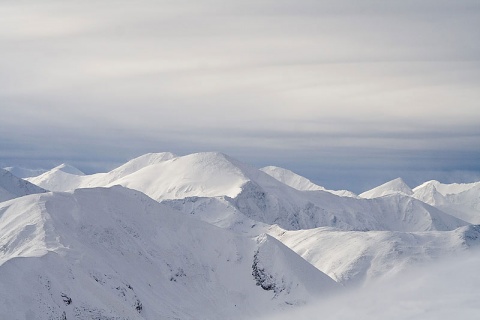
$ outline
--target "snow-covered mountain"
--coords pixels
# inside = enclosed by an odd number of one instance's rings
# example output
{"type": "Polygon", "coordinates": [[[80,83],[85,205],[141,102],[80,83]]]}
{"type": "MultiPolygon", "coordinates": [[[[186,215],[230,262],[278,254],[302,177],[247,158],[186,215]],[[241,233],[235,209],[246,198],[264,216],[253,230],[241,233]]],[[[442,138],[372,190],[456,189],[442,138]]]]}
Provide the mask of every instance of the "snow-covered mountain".
{"type": "Polygon", "coordinates": [[[48,170],[40,169],[33,169],[21,167],[13,166],[9,166],[11,167],[5,167],[4,169],[10,172],[17,177],[24,179],[25,178],[37,176],[42,174],[46,172],[48,170]]]}
{"type": "Polygon", "coordinates": [[[269,233],[281,241],[319,269],[337,281],[347,285],[361,284],[382,278],[391,277],[421,264],[461,253],[470,248],[480,248],[480,226],[474,226],[470,225],[450,231],[408,232],[374,231],[365,232],[336,230],[331,228],[321,228],[305,230],[291,231],[284,230],[276,226],[270,227],[269,233]]]}
{"type": "Polygon", "coordinates": [[[446,185],[433,181],[412,189],[399,178],[357,196],[347,191],[330,191],[286,169],[275,167],[255,168],[221,153],[207,152],[178,156],[168,152],[145,154],[109,172],[86,175],[74,168],[63,165],[28,180],[44,188],[58,192],[29,195],[0,203],[0,288],[0,318],[26,319],[41,315],[38,319],[220,319],[251,318],[273,310],[282,312],[294,305],[303,304],[315,295],[328,295],[339,286],[332,279],[348,287],[391,277],[416,265],[477,247],[480,243],[480,228],[470,223],[480,223],[480,184],[446,185]]]}
{"type": "Polygon", "coordinates": [[[273,166],[269,166],[259,169],[268,174],[276,179],[281,182],[295,189],[302,191],[319,191],[317,190],[325,191],[340,196],[357,197],[353,192],[346,190],[328,190],[321,186],[314,184],[312,181],[289,170],[284,168],[273,166]]]}
{"type": "Polygon", "coordinates": [[[435,180],[430,180],[420,185],[413,189],[415,194],[419,193],[422,189],[427,189],[433,186],[441,195],[445,196],[453,194],[458,194],[476,187],[480,187],[480,182],[466,183],[459,183],[445,184],[435,180]]]}
{"type": "Polygon", "coordinates": [[[338,287],[335,282],[272,237],[265,235],[252,239],[202,222],[174,211],[138,192],[118,186],[111,188],[80,189],[67,193],[48,193],[28,196],[0,203],[0,319],[222,319],[247,318],[273,310],[281,310],[304,303],[314,296],[330,293],[338,287]]]}
{"type": "Polygon", "coordinates": [[[372,189],[367,191],[360,194],[359,197],[369,199],[380,197],[393,194],[401,194],[410,196],[414,194],[412,190],[401,178],[397,178],[372,189]]]}
{"type": "MultiPolygon", "coordinates": [[[[463,221],[404,194],[396,194],[371,200],[337,196],[325,191],[305,191],[294,189],[260,170],[221,153],[205,152],[178,157],[168,154],[151,154],[145,156],[143,162],[149,164],[144,166],[135,166],[135,170],[128,169],[137,159],[130,161],[120,171],[127,174],[117,174],[118,168],[110,173],[85,176],[78,176],[55,171],[49,172],[28,180],[50,190],[66,191],[81,187],[91,187],[120,185],[143,192],[157,201],[169,201],[175,208],[191,213],[199,209],[203,212],[209,212],[208,204],[214,203],[209,200],[197,201],[198,198],[219,198],[222,205],[229,209],[227,213],[241,213],[250,220],[266,224],[277,224],[287,230],[306,229],[327,226],[349,230],[385,230],[406,231],[451,230],[467,224],[463,221]],[[155,161],[144,161],[155,156],[155,161]]],[[[238,225],[237,218],[234,222],[238,225]]]]}
{"type": "Polygon", "coordinates": [[[35,177],[25,179],[50,191],[70,191],[79,188],[97,187],[106,186],[119,179],[135,172],[147,166],[169,160],[175,157],[173,153],[166,152],[164,153],[152,153],[146,154],[134,159],[115,169],[107,173],[100,173],[89,175],[85,175],[79,170],[71,166],[65,165],[61,165],[52,169],[45,173],[35,177]]]}
{"type": "Polygon", "coordinates": [[[429,181],[413,189],[414,191],[413,197],[438,208],[443,211],[451,215],[459,218],[473,224],[480,224],[480,182],[464,184],[443,184],[437,181],[429,181]]]}
{"type": "Polygon", "coordinates": [[[8,171],[0,168],[0,202],[23,196],[31,194],[40,193],[46,192],[47,191],[29,182],[15,176],[8,171]]]}

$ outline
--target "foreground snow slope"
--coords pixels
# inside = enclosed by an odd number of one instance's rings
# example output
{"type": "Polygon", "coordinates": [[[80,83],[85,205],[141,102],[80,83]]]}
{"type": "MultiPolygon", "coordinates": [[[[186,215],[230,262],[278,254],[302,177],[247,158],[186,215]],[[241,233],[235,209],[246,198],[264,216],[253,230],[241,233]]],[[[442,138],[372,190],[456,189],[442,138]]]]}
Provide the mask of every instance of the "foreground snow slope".
{"type": "Polygon", "coordinates": [[[0,202],[23,196],[31,194],[40,193],[46,192],[47,191],[29,182],[15,176],[8,171],[0,168],[0,202]]]}
{"type": "Polygon", "coordinates": [[[50,193],[28,196],[0,203],[0,319],[221,319],[248,318],[268,310],[282,310],[292,305],[302,304],[313,296],[329,293],[337,288],[336,283],[276,240],[266,235],[250,239],[180,214],[136,191],[121,187],[81,189],[68,193],[50,193]]]}
{"type": "Polygon", "coordinates": [[[338,282],[350,285],[365,283],[381,278],[392,277],[420,264],[461,253],[470,248],[480,246],[480,226],[467,226],[451,231],[411,232],[370,231],[368,232],[342,231],[329,228],[320,228],[307,230],[289,231],[274,226],[270,228],[269,233],[338,282]]]}

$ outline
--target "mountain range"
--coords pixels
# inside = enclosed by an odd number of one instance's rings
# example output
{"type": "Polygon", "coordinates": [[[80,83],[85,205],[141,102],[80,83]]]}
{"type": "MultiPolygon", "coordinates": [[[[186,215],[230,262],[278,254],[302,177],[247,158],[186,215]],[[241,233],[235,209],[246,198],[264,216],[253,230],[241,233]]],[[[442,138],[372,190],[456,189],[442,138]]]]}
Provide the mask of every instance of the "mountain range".
{"type": "Polygon", "coordinates": [[[0,318],[29,319],[215,319],[253,318],[269,312],[286,310],[310,302],[313,297],[330,295],[347,287],[364,285],[400,274],[417,265],[470,250],[480,244],[480,196],[480,183],[460,184],[443,184],[437,181],[429,181],[412,189],[399,178],[357,195],[347,190],[329,190],[287,169],[270,166],[258,169],[222,153],[206,152],[180,156],[167,152],[145,154],[109,172],[87,175],[66,163],[35,176],[22,179],[3,169],[0,175],[0,229],[0,281],[1,287],[0,318]]]}

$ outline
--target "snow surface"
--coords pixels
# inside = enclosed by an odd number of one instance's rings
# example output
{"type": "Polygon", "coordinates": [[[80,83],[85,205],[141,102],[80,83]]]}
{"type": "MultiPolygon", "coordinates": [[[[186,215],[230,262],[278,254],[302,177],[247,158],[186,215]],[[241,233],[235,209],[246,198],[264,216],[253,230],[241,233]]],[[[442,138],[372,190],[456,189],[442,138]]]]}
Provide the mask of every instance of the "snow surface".
{"type": "Polygon", "coordinates": [[[127,319],[150,318],[200,319],[251,318],[275,310],[282,312],[310,301],[314,295],[330,295],[336,286],[326,274],[347,288],[368,286],[380,280],[385,281],[407,273],[419,265],[458,255],[479,246],[480,228],[470,224],[480,223],[480,183],[447,185],[430,181],[412,190],[399,178],[357,196],[351,194],[327,190],[286,169],[275,167],[255,168],[216,151],[181,156],[165,153],[150,153],[132,160],[108,173],[82,175],[55,169],[29,180],[47,189],[68,192],[28,196],[0,203],[0,250],[0,285],[7,284],[7,291],[25,295],[14,283],[31,286],[24,281],[34,281],[35,298],[13,299],[6,292],[1,298],[8,302],[0,310],[7,310],[7,305],[41,314],[73,317],[77,312],[85,318],[109,319],[122,316],[127,319]],[[77,280],[86,285],[79,288],[77,280]]]}
{"type": "Polygon", "coordinates": [[[338,288],[335,282],[276,240],[266,235],[255,238],[245,237],[180,214],[136,191],[121,187],[80,189],[67,193],[50,193],[27,196],[0,203],[0,319],[224,319],[247,318],[273,310],[283,310],[305,303],[315,296],[329,293],[338,288]]]}
{"type": "Polygon", "coordinates": [[[363,198],[370,199],[398,193],[405,195],[411,196],[413,193],[412,189],[400,178],[395,178],[397,179],[392,180],[370,190],[362,193],[358,196],[363,198]]]}
{"type": "Polygon", "coordinates": [[[319,190],[324,191],[340,196],[357,197],[353,192],[346,190],[328,190],[321,186],[315,184],[310,180],[291,171],[280,167],[272,166],[268,166],[260,169],[260,170],[268,174],[276,179],[281,182],[295,189],[302,191],[317,191],[319,190]]]}
{"type": "Polygon", "coordinates": [[[40,193],[46,192],[47,191],[29,182],[15,176],[8,171],[0,168],[0,202],[23,196],[31,194],[40,193]]]}
{"type": "Polygon", "coordinates": [[[336,230],[331,228],[322,228],[293,231],[287,231],[273,225],[268,232],[336,281],[346,285],[356,285],[368,283],[381,278],[390,278],[419,265],[434,261],[463,252],[472,247],[480,247],[480,226],[466,226],[450,231],[408,232],[374,231],[365,232],[336,230]]]}
{"type": "Polygon", "coordinates": [[[415,188],[413,196],[414,197],[424,202],[436,207],[445,212],[473,224],[480,224],[480,182],[465,184],[442,184],[437,181],[429,181],[415,188]]]}
{"type": "Polygon", "coordinates": [[[43,169],[33,169],[21,167],[13,166],[9,166],[11,167],[5,167],[4,169],[10,172],[17,177],[24,179],[25,178],[37,176],[47,172],[47,170],[43,169]]]}
{"type": "MultiPolygon", "coordinates": [[[[441,211],[403,194],[369,200],[337,196],[325,191],[301,191],[281,182],[262,171],[241,162],[221,153],[207,152],[178,157],[168,154],[150,154],[142,157],[141,165],[137,165],[139,157],[110,173],[85,176],[71,175],[56,171],[50,172],[29,180],[49,190],[66,191],[81,187],[95,187],[120,185],[143,192],[157,201],[176,200],[173,204],[175,208],[192,212],[192,207],[202,204],[201,212],[210,211],[206,201],[197,202],[196,198],[220,198],[222,203],[228,202],[228,212],[232,213],[239,212],[251,220],[266,224],[277,224],[285,229],[292,230],[313,228],[327,226],[349,230],[384,230],[407,231],[452,230],[468,223],[448,215],[441,211]],[[144,161],[155,156],[155,161],[144,161]],[[179,200],[184,208],[179,207],[179,200]]],[[[231,222],[235,219],[222,219],[231,222]]],[[[252,225],[249,221],[243,225],[252,225]]],[[[240,224],[237,218],[235,223],[240,224]]]]}

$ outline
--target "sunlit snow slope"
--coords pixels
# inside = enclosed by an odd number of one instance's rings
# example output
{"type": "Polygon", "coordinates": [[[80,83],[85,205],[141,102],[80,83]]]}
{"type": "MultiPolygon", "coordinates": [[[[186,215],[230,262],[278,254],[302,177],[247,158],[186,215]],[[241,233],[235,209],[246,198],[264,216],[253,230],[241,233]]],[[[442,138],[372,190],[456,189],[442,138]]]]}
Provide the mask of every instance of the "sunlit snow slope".
{"type": "Polygon", "coordinates": [[[304,303],[314,296],[328,293],[337,288],[336,283],[275,239],[265,235],[251,239],[188,217],[169,208],[136,191],[117,186],[112,188],[79,189],[68,193],[47,193],[19,198],[0,203],[0,319],[225,319],[246,318],[273,310],[280,310],[304,303]]]}

